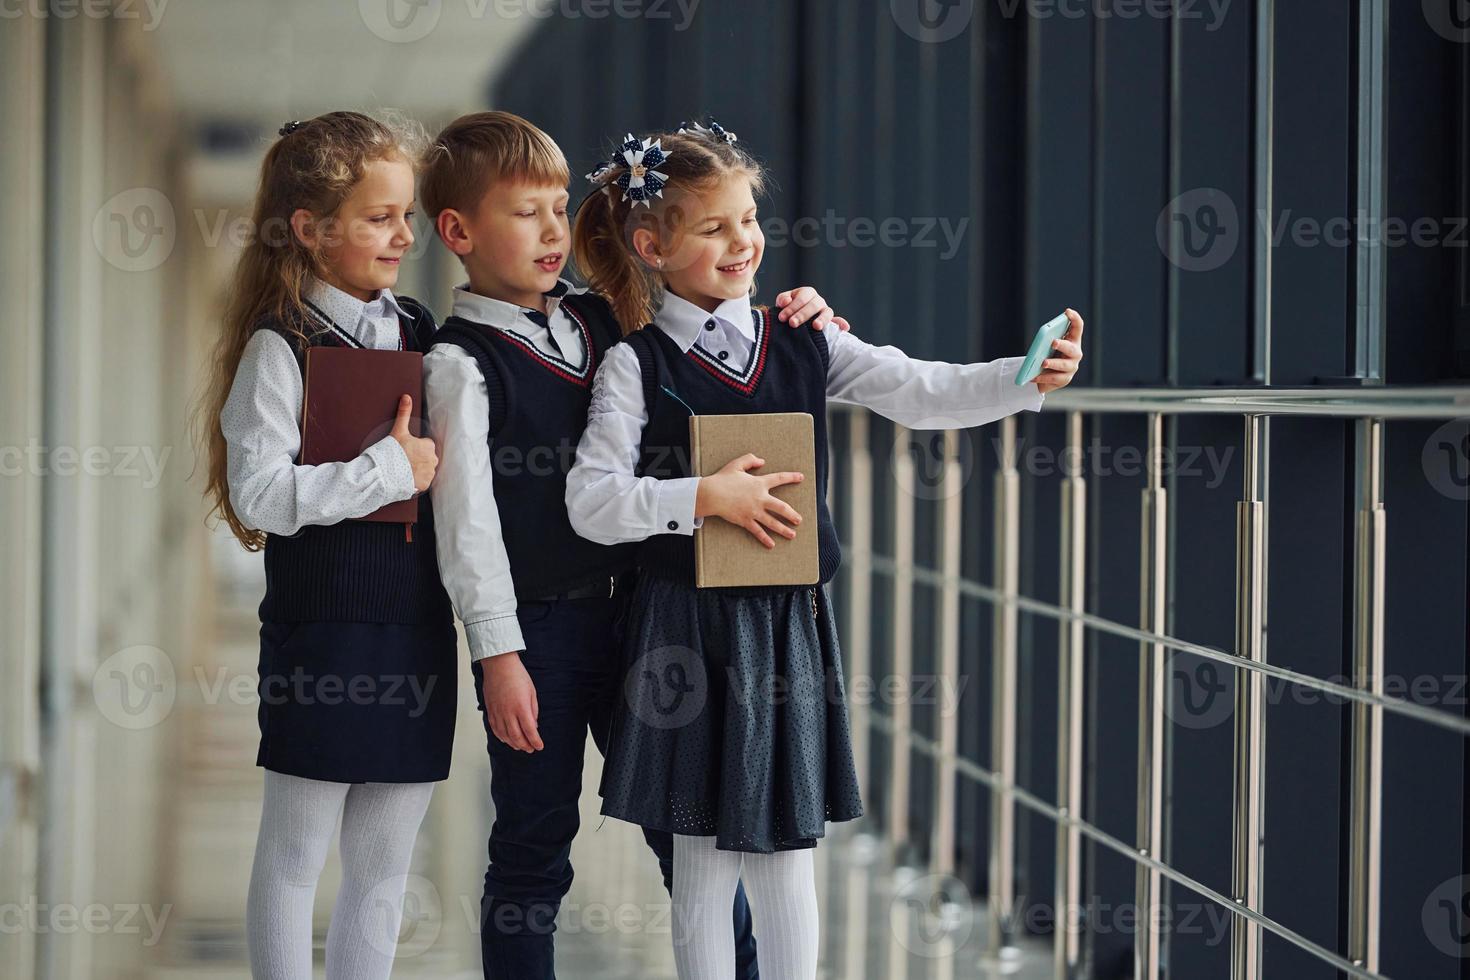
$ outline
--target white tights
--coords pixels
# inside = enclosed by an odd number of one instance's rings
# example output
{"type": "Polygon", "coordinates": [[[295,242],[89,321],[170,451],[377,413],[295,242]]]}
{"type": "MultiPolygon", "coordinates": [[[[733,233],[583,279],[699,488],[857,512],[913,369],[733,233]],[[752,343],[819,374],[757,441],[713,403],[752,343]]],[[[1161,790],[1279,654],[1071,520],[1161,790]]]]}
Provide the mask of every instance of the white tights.
{"type": "Polygon", "coordinates": [[[680,980],[734,980],[735,956],[730,910],[741,879],[750,904],[762,980],[815,980],[818,961],[819,923],[812,848],[766,854],[716,850],[714,837],[673,835],[673,930],[675,961],[680,980]]]}
{"type": "Polygon", "coordinates": [[[326,946],[327,980],[384,980],[389,977],[401,921],[403,896],[414,841],[432,795],[433,783],[334,783],[266,771],[263,812],[247,900],[247,939],[252,976],[259,980],[309,980],[312,976],[312,914],[315,891],[340,814],[341,822],[340,849],[343,877],[330,922],[326,946]]]}

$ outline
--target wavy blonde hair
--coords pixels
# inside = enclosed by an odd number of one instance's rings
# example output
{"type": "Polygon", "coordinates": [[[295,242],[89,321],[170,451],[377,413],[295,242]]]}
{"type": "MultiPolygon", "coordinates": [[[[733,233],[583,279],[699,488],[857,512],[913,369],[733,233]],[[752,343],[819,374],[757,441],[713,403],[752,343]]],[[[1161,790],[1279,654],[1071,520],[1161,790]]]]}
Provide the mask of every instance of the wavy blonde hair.
{"type": "Polygon", "coordinates": [[[252,234],[236,266],[219,337],[194,415],[193,426],[198,458],[207,460],[206,498],[210,505],[206,520],[222,519],[247,551],[263,549],[267,534],[244,525],[231,505],[227,476],[227,445],[219,421],[246,344],[256,331],[272,320],[284,325],[302,344],[307,341],[301,325],[307,321],[301,293],[311,276],[320,276],[327,269],[320,248],[309,248],[294,235],[290,224],[292,213],[303,208],[319,218],[333,217],[372,163],[381,160],[417,161],[424,139],[420,126],[396,115],[381,121],[356,111],[330,112],[294,126],[271,145],[263,160],[251,226],[252,234]]]}

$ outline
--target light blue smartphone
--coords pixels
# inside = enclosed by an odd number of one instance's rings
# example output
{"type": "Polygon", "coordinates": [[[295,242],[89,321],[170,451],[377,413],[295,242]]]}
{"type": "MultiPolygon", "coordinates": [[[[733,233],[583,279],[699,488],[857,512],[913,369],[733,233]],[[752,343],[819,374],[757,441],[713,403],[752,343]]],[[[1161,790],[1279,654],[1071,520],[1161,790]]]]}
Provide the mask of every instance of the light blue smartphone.
{"type": "Polygon", "coordinates": [[[1050,355],[1052,343],[1064,335],[1070,322],[1064,312],[1040,327],[1033,340],[1023,363],[1014,380],[1015,385],[1020,386],[1033,381],[1041,372],[1041,362],[1050,355]]]}

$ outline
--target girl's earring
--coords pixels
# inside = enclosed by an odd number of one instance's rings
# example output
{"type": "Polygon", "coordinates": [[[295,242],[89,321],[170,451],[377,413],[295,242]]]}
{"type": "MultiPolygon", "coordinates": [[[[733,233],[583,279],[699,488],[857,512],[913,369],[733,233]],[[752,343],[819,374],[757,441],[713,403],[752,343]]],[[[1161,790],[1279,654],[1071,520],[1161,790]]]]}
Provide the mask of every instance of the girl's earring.
{"type": "Polygon", "coordinates": [[[656,260],[657,268],[662,269],[663,262],[661,257],[656,260]]]}

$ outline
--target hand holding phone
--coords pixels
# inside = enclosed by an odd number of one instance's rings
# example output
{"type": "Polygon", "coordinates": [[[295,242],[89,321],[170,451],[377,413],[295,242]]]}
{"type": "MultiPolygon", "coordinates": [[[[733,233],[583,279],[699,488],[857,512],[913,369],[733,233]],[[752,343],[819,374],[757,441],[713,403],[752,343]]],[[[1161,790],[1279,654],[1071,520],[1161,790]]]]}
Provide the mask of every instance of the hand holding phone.
{"type": "Polygon", "coordinates": [[[1014,380],[1015,385],[1020,386],[1033,381],[1041,373],[1042,363],[1049,355],[1053,342],[1062,337],[1068,328],[1069,320],[1066,314],[1062,313],[1039,328],[1031,344],[1025,359],[1014,380]]]}

